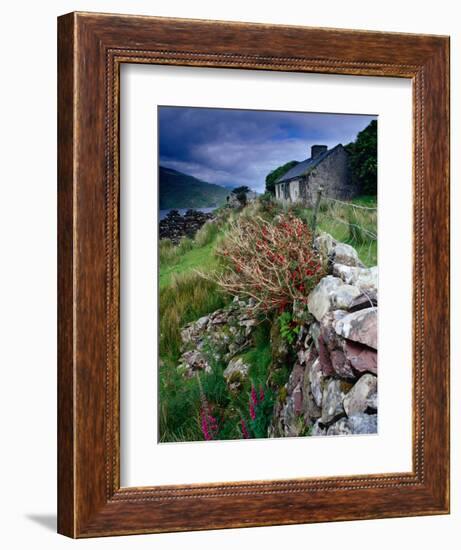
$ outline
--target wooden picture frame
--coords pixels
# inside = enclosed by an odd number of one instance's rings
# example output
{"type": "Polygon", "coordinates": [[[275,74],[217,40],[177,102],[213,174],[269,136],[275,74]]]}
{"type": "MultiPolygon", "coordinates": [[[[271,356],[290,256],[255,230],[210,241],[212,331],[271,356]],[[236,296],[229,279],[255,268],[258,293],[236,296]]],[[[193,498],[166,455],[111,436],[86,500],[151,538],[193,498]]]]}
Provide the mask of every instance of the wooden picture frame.
{"type": "Polygon", "coordinates": [[[59,74],[58,113],[58,264],[59,268],[58,391],[58,532],[71,537],[90,537],[114,535],[438,514],[449,513],[449,37],[190,20],[84,13],[72,13],[58,18],[59,74]],[[413,468],[411,472],[314,479],[301,479],[177,486],[120,487],[119,352],[119,73],[121,63],[176,65],[355,75],[405,77],[413,80],[414,138],[413,383],[413,468]]]}

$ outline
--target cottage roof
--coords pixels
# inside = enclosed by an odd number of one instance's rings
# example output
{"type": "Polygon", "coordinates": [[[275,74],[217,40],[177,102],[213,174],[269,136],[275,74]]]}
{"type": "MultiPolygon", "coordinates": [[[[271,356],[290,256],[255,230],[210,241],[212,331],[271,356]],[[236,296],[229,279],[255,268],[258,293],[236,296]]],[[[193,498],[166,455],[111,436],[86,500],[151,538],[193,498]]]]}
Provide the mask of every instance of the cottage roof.
{"type": "Polygon", "coordinates": [[[343,145],[339,144],[334,147],[324,152],[313,158],[312,157],[303,161],[299,163],[284,174],[276,180],[275,184],[282,183],[293,179],[306,174],[314,168],[327,157],[335,150],[343,145]]]}

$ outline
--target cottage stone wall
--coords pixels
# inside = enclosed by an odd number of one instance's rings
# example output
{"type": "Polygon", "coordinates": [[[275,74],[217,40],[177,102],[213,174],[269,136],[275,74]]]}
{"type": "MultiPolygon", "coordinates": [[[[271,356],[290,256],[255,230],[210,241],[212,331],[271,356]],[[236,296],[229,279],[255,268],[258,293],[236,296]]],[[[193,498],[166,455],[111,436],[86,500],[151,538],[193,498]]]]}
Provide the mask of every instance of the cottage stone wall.
{"type": "Polygon", "coordinates": [[[357,193],[357,187],[351,179],[348,164],[347,153],[341,145],[334,150],[308,174],[296,179],[276,185],[276,197],[279,201],[291,203],[298,202],[311,206],[315,203],[319,187],[323,187],[323,196],[345,200],[353,198],[357,193]]]}

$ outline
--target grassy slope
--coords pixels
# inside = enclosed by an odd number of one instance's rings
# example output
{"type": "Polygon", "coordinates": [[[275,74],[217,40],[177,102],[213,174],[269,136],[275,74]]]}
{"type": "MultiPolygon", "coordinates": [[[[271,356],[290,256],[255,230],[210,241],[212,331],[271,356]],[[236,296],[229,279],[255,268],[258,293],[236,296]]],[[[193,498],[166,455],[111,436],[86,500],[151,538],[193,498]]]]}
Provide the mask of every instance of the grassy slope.
{"type": "Polygon", "coordinates": [[[199,248],[193,248],[179,257],[177,261],[165,265],[161,265],[159,272],[159,281],[161,289],[170,285],[175,275],[180,275],[188,272],[192,272],[196,269],[202,271],[209,271],[218,267],[218,261],[214,253],[216,245],[216,237],[213,241],[199,248]]]}
{"type": "Polygon", "coordinates": [[[202,278],[196,271],[209,272],[219,267],[219,261],[215,253],[224,229],[214,224],[206,224],[197,234],[194,240],[184,238],[178,248],[163,240],[160,245],[160,266],[159,271],[160,293],[160,355],[165,364],[176,365],[180,352],[180,329],[186,324],[223,306],[228,302],[229,298],[219,292],[215,283],[202,278]]]}
{"type": "MultiPolygon", "coordinates": [[[[367,210],[354,209],[345,205],[322,203],[318,217],[318,226],[320,230],[329,233],[337,240],[351,245],[356,249],[361,260],[367,267],[377,265],[378,242],[370,237],[365,231],[377,234],[376,219],[376,213],[365,211],[367,210]],[[349,221],[356,225],[365,229],[364,233],[359,229],[351,234],[351,227],[346,223],[349,221]]],[[[352,199],[351,204],[373,208],[377,208],[377,198],[372,196],[363,196],[352,199]]],[[[311,224],[312,214],[312,210],[298,207],[294,207],[297,214],[311,224]]]]}
{"type": "MultiPolygon", "coordinates": [[[[324,231],[331,232],[327,230],[330,229],[333,237],[340,241],[351,244],[357,251],[360,258],[365,265],[369,267],[377,265],[378,261],[378,240],[370,239],[366,234],[362,235],[362,239],[355,237],[351,237],[349,228],[341,224],[335,224],[330,222],[329,226],[321,227],[324,231]]],[[[354,210],[359,219],[353,219],[357,224],[377,235],[377,218],[376,214],[371,215],[367,215],[366,211],[354,210]],[[363,211],[363,215],[359,214],[363,211]]],[[[372,208],[377,208],[377,197],[373,196],[364,196],[353,199],[351,203],[372,208]]]]}

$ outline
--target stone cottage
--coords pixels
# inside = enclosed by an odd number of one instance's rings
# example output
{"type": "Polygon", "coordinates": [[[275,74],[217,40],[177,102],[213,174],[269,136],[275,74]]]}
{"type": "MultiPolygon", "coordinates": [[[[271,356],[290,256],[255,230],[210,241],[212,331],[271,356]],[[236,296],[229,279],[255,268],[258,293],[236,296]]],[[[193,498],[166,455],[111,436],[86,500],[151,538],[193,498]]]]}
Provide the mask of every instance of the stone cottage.
{"type": "Polygon", "coordinates": [[[293,167],[275,182],[275,188],[276,198],[283,202],[300,202],[309,206],[314,205],[320,185],[323,190],[323,196],[345,200],[353,198],[357,193],[357,187],[351,180],[348,162],[348,154],[341,143],[329,150],[326,145],[312,145],[311,150],[311,156],[293,167]]]}

